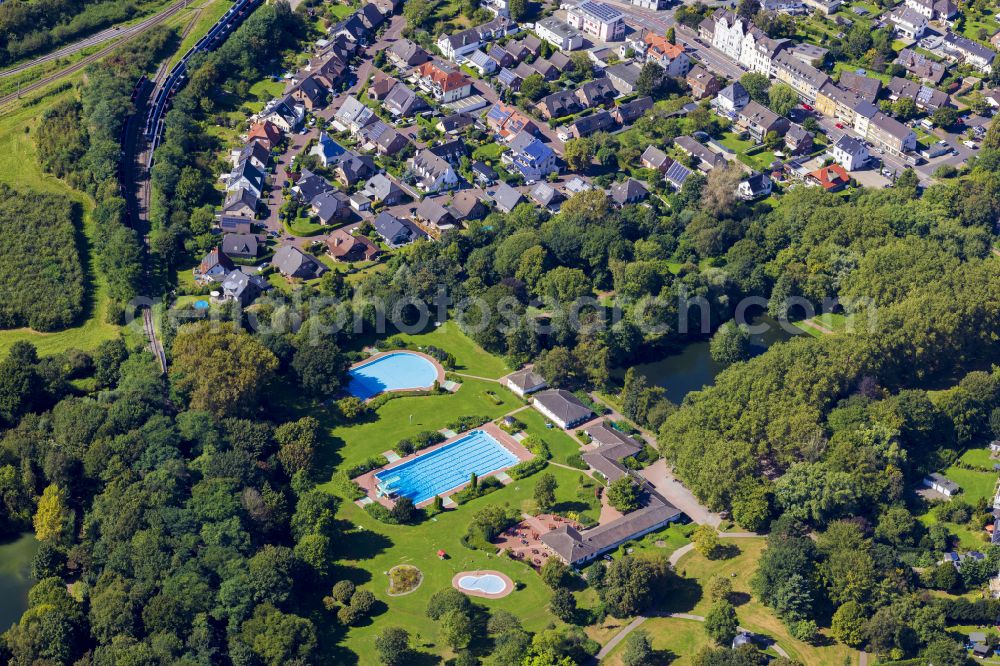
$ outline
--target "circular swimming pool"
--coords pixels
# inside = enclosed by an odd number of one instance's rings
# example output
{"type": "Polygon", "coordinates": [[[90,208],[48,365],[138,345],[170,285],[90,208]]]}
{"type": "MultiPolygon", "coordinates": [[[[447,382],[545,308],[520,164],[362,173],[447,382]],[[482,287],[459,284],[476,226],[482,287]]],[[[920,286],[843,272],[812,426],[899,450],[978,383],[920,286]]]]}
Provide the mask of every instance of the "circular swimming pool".
{"type": "Polygon", "coordinates": [[[372,360],[361,363],[349,371],[350,378],[347,389],[349,393],[363,400],[373,397],[386,391],[430,389],[441,378],[436,364],[423,355],[407,351],[397,351],[382,355],[372,360]]]}
{"type": "Polygon", "coordinates": [[[193,303],[194,309],[200,310],[204,310],[209,308],[210,306],[209,302],[205,300],[198,300],[193,303]]]}
{"type": "Polygon", "coordinates": [[[499,594],[507,588],[507,583],[499,576],[495,574],[483,574],[481,575],[466,575],[459,578],[458,583],[459,588],[466,591],[483,593],[492,595],[499,594]]]}

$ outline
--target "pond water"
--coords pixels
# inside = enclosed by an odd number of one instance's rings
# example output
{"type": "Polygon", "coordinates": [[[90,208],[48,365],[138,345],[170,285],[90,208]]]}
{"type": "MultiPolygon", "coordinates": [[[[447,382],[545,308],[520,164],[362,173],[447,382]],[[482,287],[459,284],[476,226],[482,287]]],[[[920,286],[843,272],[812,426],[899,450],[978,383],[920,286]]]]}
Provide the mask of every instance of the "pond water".
{"type": "MultiPolygon", "coordinates": [[[[688,393],[699,390],[714,383],[716,375],[727,366],[711,359],[708,340],[688,344],[680,353],[670,355],[656,361],[635,366],[637,371],[644,375],[651,384],[661,386],[666,390],[667,397],[676,404],[680,404],[688,393]]],[[[761,354],[773,343],[790,339],[795,335],[780,327],[777,322],[768,317],[761,316],[753,320],[753,324],[769,324],[766,333],[751,335],[751,348],[754,356],[761,354]]]]}
{"type": "Polygon", "coordinates": [[[30,575],[30,565],[38,546],[33,534],[27,533],[18,538],[0,542],[0,632],[4,631],[19,620],[21,615],[27,608],[29,590],[33,584],[30,575]]]}

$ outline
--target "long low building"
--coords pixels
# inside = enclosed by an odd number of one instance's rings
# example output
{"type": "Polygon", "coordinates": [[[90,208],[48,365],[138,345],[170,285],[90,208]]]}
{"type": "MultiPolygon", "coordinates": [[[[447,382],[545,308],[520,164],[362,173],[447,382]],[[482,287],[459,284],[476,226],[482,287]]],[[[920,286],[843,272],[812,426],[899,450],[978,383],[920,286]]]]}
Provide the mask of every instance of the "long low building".
{"type": "Polygon", "coordinates": [[[532,403],[536,410],[564,429],[569,429],[585,422],[593,416],[592,410],[586,406],[570,392],[562,389],[549,389],[535,394],[532,403]]]}
{"type": "Polygon", "coordinates": [[[576,566],[589,562],[627,542],[658,530],[675,521],[682,515],[681,511],[656,495],[652,495],[646,506],[612,521],[586,531],[580,531],[572,527],[564,525],[541,536],[541,540],[559,557],[569,565],[576,566]]]}

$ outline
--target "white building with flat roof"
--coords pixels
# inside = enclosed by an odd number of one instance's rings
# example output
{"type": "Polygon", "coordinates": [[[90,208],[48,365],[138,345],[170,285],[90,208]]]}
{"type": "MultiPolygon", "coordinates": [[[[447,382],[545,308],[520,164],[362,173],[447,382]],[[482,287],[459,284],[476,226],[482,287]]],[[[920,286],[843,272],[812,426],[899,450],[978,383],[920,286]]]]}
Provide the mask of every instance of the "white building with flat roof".
{"type": "Polygon", "coordinates": [[[624,15],[621,11],[609,5],[593,0],[586,0],[568,9],[567,16],[567,21],[570,26],[606,42],[624,39],[625,29],[624,15]]]}

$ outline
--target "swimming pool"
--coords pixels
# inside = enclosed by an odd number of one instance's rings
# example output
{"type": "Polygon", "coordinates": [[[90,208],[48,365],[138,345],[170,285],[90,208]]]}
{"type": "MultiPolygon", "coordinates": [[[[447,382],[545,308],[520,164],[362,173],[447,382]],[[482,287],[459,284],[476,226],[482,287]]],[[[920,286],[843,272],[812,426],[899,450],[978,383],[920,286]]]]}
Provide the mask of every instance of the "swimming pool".
{"type": "Polygon", "coordinates": [[[209,302],[204,300],[198,300],[193,303],[194,309],[201,310],[208,309],[210,306],[209,302]]]}
{"type": "Polygon", "coordinates": [[[469,591],[476,591],[488,594],[498,594],[504,591],[507,587],[506,583],[500,576],[493,574],[484,574],[482,575],[470,575],[462,576],[458,581],[458,585],[461,589],[469,591]]]}
{"type": "Polygon", "coordinates": [[[384,494],[394,494],[400,497],[409,497],[416,505],[468,482],[472,473],[482,476],[513,465],[519,461],[517,456],[484,431],[474,430],[457,440],[390,469],[375,474],[379,493],[384,494]]]}
{"type": "Polygon", "coordinates": [[[430,389],[438,378],[438,370],[432,362],[420,355],[408,352],[393,352],[366,363],[349,371],[348,392],[361,399],[367,399],[386,391],[413,389],[430,389]]]}

